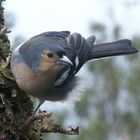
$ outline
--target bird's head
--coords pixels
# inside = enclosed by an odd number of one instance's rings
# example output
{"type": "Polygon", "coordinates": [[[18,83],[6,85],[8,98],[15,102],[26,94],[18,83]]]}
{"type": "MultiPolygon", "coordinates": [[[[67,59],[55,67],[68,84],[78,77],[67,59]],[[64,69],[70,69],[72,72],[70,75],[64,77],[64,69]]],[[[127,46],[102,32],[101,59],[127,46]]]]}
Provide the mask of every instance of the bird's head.
{"type": "Polygon", "coordinates": [[[71,66],[73,65],[71,61],[67,56],[63,48],[62,48],[58,45],[55,44],[55,45],[48,44],[50,45],[48,46],[43,50],[42,51],[41,53],[39,69],[43,70],[44,71],[45,71],[51,68],[55,69],[59,69],[60,67],[60,69],[65,66],[71,66]]]}

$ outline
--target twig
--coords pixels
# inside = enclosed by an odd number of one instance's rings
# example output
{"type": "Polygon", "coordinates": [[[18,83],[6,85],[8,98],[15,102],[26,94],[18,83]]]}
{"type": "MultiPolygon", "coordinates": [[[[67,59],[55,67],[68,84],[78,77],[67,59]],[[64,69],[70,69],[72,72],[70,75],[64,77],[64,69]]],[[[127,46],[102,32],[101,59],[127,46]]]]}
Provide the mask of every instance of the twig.
{"type": "Polygon", "coordinates": [[[79,127],[74,128],[70,127],[66,128],[66,129],[61,127],[61,125],[51,122],[53,121],[51,119],[50,121],[51,113],[41,112],[40,111],[36,117],[35,117],[33,122],[32,123],[32,130],[33,128],[34,132],[38,132],[38,134],[45,133],[58,133],[70,135],[79,135],[79,127]]]}
{"type": "Polygon", "coordinates": [[[79,127],[73,128],[72,127],[68,127],[67,129],[62,128],[61,126],[57,124],[52,123],[50,124],[49,125],[47,128],[42,127],[44,128],[41,129],[42,133],[49,132],[49,133],[53,132],[54,133],[60,133],[70,135],[79,135],[79,127]]]}

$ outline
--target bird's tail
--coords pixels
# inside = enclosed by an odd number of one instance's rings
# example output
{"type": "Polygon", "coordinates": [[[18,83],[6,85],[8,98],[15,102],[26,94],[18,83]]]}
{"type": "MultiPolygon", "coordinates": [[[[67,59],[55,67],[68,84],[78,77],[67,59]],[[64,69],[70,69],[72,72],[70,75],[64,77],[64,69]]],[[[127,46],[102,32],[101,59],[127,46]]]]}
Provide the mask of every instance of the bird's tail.
{"type": "Polygon", "coordinates": [[[105,57],[114,56],[120,55],[124,55],[136,53],[139,51],[136,48],[132,47],[132,42],[130,40],[126,39],[121,40],[107,43],[98,44],[94,44],[95,39],[93,36],[93,40],[92,42],[92,37],[86,40],[90,43],[91,46],[92,44],[92,49],[89,55],[88,60],[97,59],[105,57]]]}

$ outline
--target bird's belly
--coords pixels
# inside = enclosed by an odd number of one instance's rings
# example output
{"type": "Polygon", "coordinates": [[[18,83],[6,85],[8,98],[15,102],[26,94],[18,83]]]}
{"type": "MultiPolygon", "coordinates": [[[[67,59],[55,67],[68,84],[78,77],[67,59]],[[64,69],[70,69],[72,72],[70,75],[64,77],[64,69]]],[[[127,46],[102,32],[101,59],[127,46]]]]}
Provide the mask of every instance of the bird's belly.
{"type": "Polygon", "coordinates": [[[42,72],[38,73],[32,72],[27,66],[27,65],[20,63],[18,64],[17,64],[15,68],[12,69],[12,72],[14,76],[19,87],[25,92],[31,95],[32,96],[36,97],[40,99],[41,98],[45,98],[43,97],[47,96],[47,93],[50,88],[53,88],[53,85],[55,81],[56,75],[54,73],[52,74],[53,71],[42,72]]]}

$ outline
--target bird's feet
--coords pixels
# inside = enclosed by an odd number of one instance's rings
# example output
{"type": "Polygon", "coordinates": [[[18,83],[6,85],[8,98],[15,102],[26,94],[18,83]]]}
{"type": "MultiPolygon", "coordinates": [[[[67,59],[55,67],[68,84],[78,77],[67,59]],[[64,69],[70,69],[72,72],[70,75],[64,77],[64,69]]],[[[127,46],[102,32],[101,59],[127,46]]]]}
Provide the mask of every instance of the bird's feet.
{"type": "Polygon", "coordinates": [[[35,113],[34,111],[33,114],[29,117],[27,119],[21,126],[20,128],[21,130],[25,130],[31,123],[33,120],[35,116],[36,111],[35,113]]]}
{"type": "Polygon", "coordinates": [[[42,119],[44,116],[45,114],[46,118],[51,118],[49,117],[53,114],[50,112],[48,112],[39,110],[38,114],[36,115],[35,116],[36,112],[35,110],[32,115],[29,117],[27,119],[21,126],[20,128],[23,132],[28,126],[30,126],[32,122],[36,117],[37,121],[38,119],[42,119]]]}

